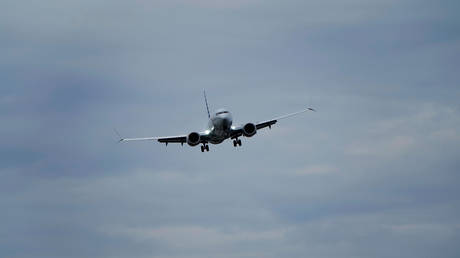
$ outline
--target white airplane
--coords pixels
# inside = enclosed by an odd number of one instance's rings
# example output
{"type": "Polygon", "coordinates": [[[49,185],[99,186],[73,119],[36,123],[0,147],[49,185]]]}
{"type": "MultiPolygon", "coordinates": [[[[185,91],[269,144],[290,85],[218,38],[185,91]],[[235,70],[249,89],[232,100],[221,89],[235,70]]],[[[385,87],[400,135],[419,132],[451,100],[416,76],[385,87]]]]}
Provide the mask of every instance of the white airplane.
{"type": "Polygon", "coordinates": [[[308,111],[316,111],[312,108],[308,108],[289,114],[277,117],[273,119],[255,123],[250,122],[243,125],[235,126],[231,124],[233,122],[231,113],[225,109],[218,109],[214,114],[210,115],[206,94],[207,93],[203,92],[209,121],[208,124],[208,129],[202,132],[192,132],[187,135],[160,137],[128,138],[124,138],[120,137],[120,142],[135,141],[156,140],[161,143],[169,144],[167,143],[181,143],[182,146],[185,143],[193,147],[202,144],[200,152],[209,151],[209,147],[208,143],[219,144],[228,138],[233,139],[233,143],[234,147],[240,146],[242,145],[240,137],[251,137],[255,135],[257,131],[268,126],[271,130],[271,126],[277,123],[277,121],[286,118],[308,111]]]}

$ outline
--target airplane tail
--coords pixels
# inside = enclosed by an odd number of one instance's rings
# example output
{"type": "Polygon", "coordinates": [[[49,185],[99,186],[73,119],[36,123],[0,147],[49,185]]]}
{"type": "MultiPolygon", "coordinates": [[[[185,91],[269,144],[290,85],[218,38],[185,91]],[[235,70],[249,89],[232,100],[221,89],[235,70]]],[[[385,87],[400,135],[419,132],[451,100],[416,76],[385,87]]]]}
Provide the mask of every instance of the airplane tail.
{"type": "Polygon", "coordinates": [[[209,109],[207,98],[205,90],[203,90],[204,97],[207,111],[208,115],[208,120],[210,118],[210,114],[209,109]]]}

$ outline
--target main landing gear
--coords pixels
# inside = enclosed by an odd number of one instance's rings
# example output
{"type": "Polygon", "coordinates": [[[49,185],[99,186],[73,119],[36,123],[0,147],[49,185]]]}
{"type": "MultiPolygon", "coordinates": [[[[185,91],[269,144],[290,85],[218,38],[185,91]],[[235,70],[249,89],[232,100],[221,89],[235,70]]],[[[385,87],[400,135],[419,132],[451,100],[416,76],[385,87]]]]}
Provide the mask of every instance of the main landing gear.
{"type": "Polygon", "coordinates": [[[241,146],[242,144],[241,140],[239,139],[234,139],[233,142],[234,147],[241,146]]]}
{"type": "Polygon", "coordinates": [[[204,152],[206,150],[208,153],[209,151],[209,145],[207,144],[203,144],[201,147],[201,152],[204,152]]]}

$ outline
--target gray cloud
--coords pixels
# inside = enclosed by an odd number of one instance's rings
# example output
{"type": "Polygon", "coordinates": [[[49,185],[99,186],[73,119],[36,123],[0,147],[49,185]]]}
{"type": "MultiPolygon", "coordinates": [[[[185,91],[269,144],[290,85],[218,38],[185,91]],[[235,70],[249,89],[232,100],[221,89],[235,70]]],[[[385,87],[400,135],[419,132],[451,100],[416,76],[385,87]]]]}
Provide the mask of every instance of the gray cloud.
{"type": "Polygon", "coordinates": [[[454,1],[325,1],[318,3],[307,1],[176,1],[94,1],[0,2],[0,79],[0,206],[0,257],[316,257],[434,257],[457,257],[459,253],[459,146],[460,136],[458,71],[459,61],[458,4],[454,1]],[[243,142],[243,148],[235,150],[230,143],[214,146],[204,155],[195,148],[161,145],[153,143],[117,144],[114,127],[126,136],[172,135],[204,129],[206,118],[201,91],[207,89],[211,108],[228,107],[238,122],[263,120],[311,105],[320,111],[290,119],[243,142]]]}

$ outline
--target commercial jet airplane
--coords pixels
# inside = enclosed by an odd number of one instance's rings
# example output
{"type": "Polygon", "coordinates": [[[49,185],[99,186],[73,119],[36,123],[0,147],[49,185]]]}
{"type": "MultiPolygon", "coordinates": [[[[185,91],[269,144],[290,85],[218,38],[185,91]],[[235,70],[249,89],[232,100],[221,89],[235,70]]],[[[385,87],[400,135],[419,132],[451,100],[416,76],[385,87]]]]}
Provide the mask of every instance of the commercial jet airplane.
{"type": "Polygon", "coordinates": [[[292,113],[278,117],[273,119],[255,123],[250,122],[243,125],[234,126],[231,113],[225,109],[219,109],[211,115],[209,109],[206,95],[203,91],[209,121],[208,124],[208,129],[202,132],[192,132],[187,135],[172,136],[164,137],[125,138],[120,139],[120,142],[151,140],[156,140],[161,143],[169,144],[167,143],[179,143],[182,145],[186,143],[191,146],[195,146],[202,144],[200,152],[209,151],[209,147],[208,143],[219,144],[229,138],[233,140],[234,147],[241,146],[242,144],[240,137],[251,137],[255,135],[258,130],[268,127],[271,129],[271,126],[275,124],[280,120],[286,118],[308,111],[316,111],[312,108],[308,108],[292,113]]]}

